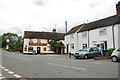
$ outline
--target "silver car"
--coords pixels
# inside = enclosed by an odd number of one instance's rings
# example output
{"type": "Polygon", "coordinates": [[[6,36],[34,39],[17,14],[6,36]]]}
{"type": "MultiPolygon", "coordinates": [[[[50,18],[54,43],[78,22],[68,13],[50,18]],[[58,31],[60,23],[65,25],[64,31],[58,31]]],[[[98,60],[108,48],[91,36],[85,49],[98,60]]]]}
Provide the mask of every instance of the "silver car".
{"type": "Polygon", "coordinates": [[[114,62],[116,62],[120,60],[120,48],[116,48],[118,49],[115,49],[111,55],[111,60],[114,62]]]}

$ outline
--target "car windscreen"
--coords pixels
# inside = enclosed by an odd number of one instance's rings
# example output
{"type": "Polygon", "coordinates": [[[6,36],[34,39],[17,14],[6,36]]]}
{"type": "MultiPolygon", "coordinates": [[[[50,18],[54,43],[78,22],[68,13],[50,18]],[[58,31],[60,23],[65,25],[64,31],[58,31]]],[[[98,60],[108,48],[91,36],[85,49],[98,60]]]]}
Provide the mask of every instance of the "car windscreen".
{"type": "Polygon", "coordinates": [[[120,48],[118,48],[117,51],[120,52],[120,48]]]}

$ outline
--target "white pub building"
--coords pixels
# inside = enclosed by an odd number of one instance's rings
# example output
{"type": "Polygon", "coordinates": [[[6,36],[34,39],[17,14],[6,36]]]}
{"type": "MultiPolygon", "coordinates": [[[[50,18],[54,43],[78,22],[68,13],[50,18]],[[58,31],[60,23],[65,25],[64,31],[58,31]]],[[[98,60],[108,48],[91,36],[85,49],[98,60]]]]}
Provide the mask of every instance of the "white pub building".
{"type": "Polygon", "coordinates": [[[55,29],[53,29],[53,32],[41,32],[29,31],[25,31],[24,34],[24,40],[23,49],[23,53],[33,53],[34,50],[37,54],[44,53],[48,54],[48,53],[52,54],[50,53],[56,53],[54,52],[53,51],[53,50],[48,43],[48,41],[55,39],[59,39],[61,43],[62,41],[63,45],[61,45],[58,49],[57,53],[60,54],[64,54],[64,35],[66,34],[62,33],[57,33],[55,29]]]}

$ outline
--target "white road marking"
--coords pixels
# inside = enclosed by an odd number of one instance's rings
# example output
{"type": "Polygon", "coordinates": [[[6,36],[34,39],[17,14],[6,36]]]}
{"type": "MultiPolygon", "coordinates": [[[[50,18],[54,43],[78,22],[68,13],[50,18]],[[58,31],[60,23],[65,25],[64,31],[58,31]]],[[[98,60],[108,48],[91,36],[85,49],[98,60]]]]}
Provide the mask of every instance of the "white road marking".
{"type": "Polygon", "coordinates": [[[21,76],[17,74],[12,75],[15,76],[17,78],[21,78],[21,76]]]}
{"type": "Polygon", "coordinates": [[[6,71],[10,71],[8,69],[4,69],[6,71]]]}
{"type": "Polygon", "coordinates": [[[15,73],[11,71],[7,72],[10,74],[14,74],[15,73]]]}
{"type": "Polygon", "coordinates": [[[99,62],[90,62],[88,63],[98,64],[102,64],[99,62]]]}
{"type": "Polygon", "coordinates": [[[88,69],[82,68],[74,67],[68,66],[57,64],[50,63],[46,63],[46,64],[58,66],[68,68],[77,69],[82,70],[86,70],[88,69]]]}
{"type": "Polygon", "coordinates": [[[5,67],[0,67],[3,69],[5,69],[5,67]]]}
{"type": "Polygon", "coordinates": [[[0,80],[5,79],[5,77],[0,77],[0,80]]]}
{"type": "MultiPolygon", "coordinates": [[[[5,69],[5,67],[1,67],[4,68],[4,72],[5,71],[17,78],[20,78],[23,77],[17,74],[13,74],[15,73],[9,70],[10,69],[5,69]]],[[[2,75],[1,73],[0,75],[0,79],[6,78],[5,77],[1,77],[2,75]]]]}
{"type": "Polygon", "coordinates": [[[1,65],[0,65],[1,68],[3,66],[1,65]]]}

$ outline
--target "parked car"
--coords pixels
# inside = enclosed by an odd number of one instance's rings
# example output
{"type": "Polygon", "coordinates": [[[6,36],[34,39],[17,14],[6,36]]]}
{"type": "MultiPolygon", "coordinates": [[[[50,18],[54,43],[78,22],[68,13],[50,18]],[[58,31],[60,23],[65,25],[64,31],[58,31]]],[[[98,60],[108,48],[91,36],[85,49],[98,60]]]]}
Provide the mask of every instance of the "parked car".
{"type": "Polygon", "coordinates": [[[111,55],[111,60],[114,62],[120,61],[120,48],[118,48],[114,50],[111,55]]]}
{"type": "Polygon", "coordinates": [[[101,51],[96,47],[89,47],[91,48],[87,47],[89,48],[85,48],[79,51],[74,53],[74,56],[76,59],[81,58],[87,59],[87,58],[99,56],[101,53],[101,51]]]}

